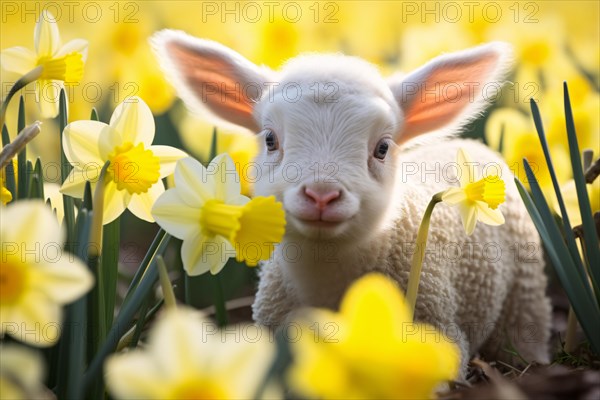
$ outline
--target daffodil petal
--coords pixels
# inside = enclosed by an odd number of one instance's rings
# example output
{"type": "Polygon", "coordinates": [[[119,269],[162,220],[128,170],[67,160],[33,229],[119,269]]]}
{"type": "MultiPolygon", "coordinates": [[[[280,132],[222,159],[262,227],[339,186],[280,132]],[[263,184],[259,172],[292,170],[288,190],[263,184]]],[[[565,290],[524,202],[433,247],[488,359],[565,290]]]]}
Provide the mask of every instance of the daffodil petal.
{"type": "Polygon", "coordinates": [[[156,201],[165,191],[163,182],[160,180],[150,187],[147,192],[139,194],[133,194],[127,208],[139,218],[149,222],[155,222],[155,221],[152,215],[152,208],[156,201]]]}
{"type": "Polygon", "coordinates": [[[30,50],[24,47],[12,47],[0,52],[0,63],[4,70],[16,73],[23,75],[35,68],[36,64],[36,55],[30,50]]]}
{"type": "Polygon", "coordinates": [[[57,58],[76,52],[82,54],[83,61],[85,62],[87,58],[88,47],[89,45],[88,41],[83,39],[73,39],[62,46],[58,51],[56,55],[57,58]]]}
{"type": "Polygon", "coordinates": [[[206,247],[205,243],[206,237],[200,233],[183,241],[181,248],[181,256],[184,268],[184,269],[189,276],[195,276],[203,274],[209,271],[209,265],[202,260],[202,254],[206,247]]]}
{"type": "Polygon", "coordinates": [[[88,120],[82,120],[73,122],[67,125],[63,132],[63,150],[67,158],[71,164],[79,168],[83,169],[86,164],[91,163],[98,164],[102,166],[104,163],[99,150],[99,136],[107,134],[103,131],[112,129],[106,124],[98,121],[88,120]]]}
{"type": "Polygon", "coordinates": [[[160,177],[163,178],[170,175],[174,172],[177,161],[183,158],[188,157],[187,153],[179,149],[169,146],[157,145],[149,146],[149,150],[151,150],[155,156],[159,157],[160,167],[160,177]]]}
{"type": "Polygon", "coordinates": [[[200,222],[201,208],[190,207],[181,197],[177,189],[169,189],[160,196],[156,201],[152,209],[152,214],[158,224],[166,231],[174,237],[184,240],[200,233],[200,222]]]}
{"type": "Polygon", "coordinates": [[[38,291],[32,291],[27,293],[19,303],[12,311],[11,316],[13,320],[8,322],[18,323],[19,329],[19,334],[14,337],[21,341],[37,347],[45,347],[50,346],[56,343],[60,335],[60,326],[62,315],[61,307],[48,299],[46,295],[38,291]]]}
{"type": "Polygon", "coordinates": [[[240,178],[238,174],[233,161],[228,154],[224,153],[214,158],[207,168],[209,172],[213,174],[217,183],[216,188],[216,199],[223,201],[229,204],[231,199],[236,198],[240,195],[241,187],[240,178]]]}
{"type": "Polygon", "coordinates": [[[159,361],[161,365],[160,369],[166,379],[176,379],[186,375],[191,371],[201,371],[201,363],[196,355],[202,354],[210,359],[208,352],[212,351],[207,342],[206,325],[211,322],[205,319],[197,310],[186,308],[177,308],[164,313],[158,321],[149,339],[150,353],[155,361],[159,361]]]}
{"type": "Polygon", "coordinates": [[[214,275],[220,272],[223,268],[227,262],[229,258],[235,256],[235,250],[232,244],[224,238],[217,235],[211,240],[207,240],[208,246],[217,246],[218,251],[214,252],[208,250],[204,256],[209,264],[209,268],[210,272],[214,275]]]}
{"type": "Polygon", "coordinates": [[[63,183],[60,189],[60,193],[77,198],[82,198],[84,193],[85,185],[87,181],[96,182],[98,178],[102,165],[97,165],[93,169],[91,163],[86,171],[78,168],[73,168],[63,183]]]}
{"type": "Polygon", "coordinates": [[[461,148],[459,148],[457,155],[457,162],[459,167],[460,173],[459,179],[461,188],[469,184],[478,180],[478,174],[475,163],[472,160],[468,153],[461,148]]]}
{"type": "Polygon", "coordinates": [[[499,209],[491,209],[485,202],[477,201],[476,204],[478,210],[478,214],[477,218],[482,222],[488,225],[496,226],[504,224],[505,220],[503,215],[499,209]]]}
{"type": "Polygon", "coordinates": [[[123,354],[123,353],[110,356],[105,363],[105,377],[107,386],[112,395],[116,398],[125,399],[145,399],[162,398],[164,379],[161,373],[159,364],[146,354],[142,353],[138,350],[123,354]]]}
{"type": "Polygon", "coordinates": [[[155,125],[153,116],[150,109],[142,99],[138,97],[131,97],[119,104],[114,111],[110,120],[110,126],[120,134],[123,142],[130,142],[134,144],[143,143],[146,148],[152,145],[155,133],[155,125]]]}
{"type": "Polygon", "coordinates": [[[465,200],[466,199],[466,195],[463,189],[457,188],[449,188],[442,196],[442,201],[446,203],[451,205],[455,205],[465,200]]]}
{"type": "Polygon", "coordinates": [[[127,207],[132,196],[125,190],[118,191],[116,184],[111,180],[106,183],[104,199],[103,222],[103,226],[113,221],[120,216],[127,207]]]}
{"type": "Polygon", "coordinates": [[[35,27],[34,34],[34,43],[37,54],[39,57],[52,56],[58,51],[60,43],[60,37],[56,19],[51,13],[46,10],[43,10],[35,27]]]}
{"type": "Polygon", "coordinates": [[[59,96],[61,89],[64,89],[64,82],[53,80],[40,80],[36,82],[36,100],[38,101],[41,113],[44,118],[53,118],[57,116],[59,111],[59,96]]]}
{"type": "Polygon", "coordinates": [[[459,210],[465,231],[468,236],[472,234],[475,228],[477,220],[477,210],[476,206],[467,205],[463,203],[459,203],[459,210]]]}
{"type": "Polygon", "coordinates": [[[39,264],[38,267],[32,270],[31,284],[38,290],[46,294],[50,300],[60,304],[67,304],[79,298],[91,289],[94,283],[94,279],[88,268],[77,258],[73,255],[63,251],[59,251],[56,258],[52,249],[46,249],[45,254],[45,262],[39,264]]]}
{"type": "Polygon", "coordinates": [[[0,230],[3,244],[12,243],[18,246],[26,246],[19,249],[22,255],[27,255],[27,262],[31,258],[34,262],[43,256],[42,247],[49,243],[56,244],[61,247],[65,238],[65,233],[59,225],[54,215],[42,200],[22,200],[5,207],[0,207],[0,215],[1,219],[0,230]]]}
{"type": "Polygon", "coordinates": [[[385,341],[393,336],[401,334],[403,323],[411,322],[409,309],[398,287],[391,281],[380,274],[374,273],[368,275],[357,281],[349,288],[342,302],[340,309],[341,314],[347,317],[352,329],[352,338],[362,343],[368,343],[372,341],[385,341]],[[373,331],[371,321],[379,327],[373,331]]]}
{"type": "Polygon", "coordinates": [[[175,185],[181,197],[189,206],[200,207],[207,201],[215,197],[216,186],[214,176],[208,173],[206,169],[196,160],[190,157],[186,157],[177,162],[174,174],[175,185]]]}

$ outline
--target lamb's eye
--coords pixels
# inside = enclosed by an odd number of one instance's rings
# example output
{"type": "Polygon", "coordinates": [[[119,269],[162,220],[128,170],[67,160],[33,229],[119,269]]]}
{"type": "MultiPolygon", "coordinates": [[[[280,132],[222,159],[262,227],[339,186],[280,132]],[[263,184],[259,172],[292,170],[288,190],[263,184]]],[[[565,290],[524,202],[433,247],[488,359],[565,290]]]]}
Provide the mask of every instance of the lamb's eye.
{"type": "Polygon", "coordinates": [[[279,147],[279,143],[277,137],[273,131],[269,130],[267,130],[265,136],[265,143],[268,151],[274,151],[278,149],[279,147]]]}
{"type": "Polygon", "coordinates": [[[373,156],[378,159],[383,160],[384,160],[389,149],[389,139],[385,138],[385,139],[380,140],[377,144],[375,148],[373,156]]]}

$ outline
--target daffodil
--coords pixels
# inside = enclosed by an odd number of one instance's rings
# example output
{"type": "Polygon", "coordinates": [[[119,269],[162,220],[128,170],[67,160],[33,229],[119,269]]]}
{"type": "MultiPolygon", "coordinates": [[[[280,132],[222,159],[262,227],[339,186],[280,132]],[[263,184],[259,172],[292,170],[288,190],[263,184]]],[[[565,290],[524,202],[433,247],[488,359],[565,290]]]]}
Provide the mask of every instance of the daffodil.
{"type": "Polygon", "coordinates": [[[42,200],[25,200],[0,208],[0,229],[1,245],[0,268],[0,336],[7,334],[19,340],[35,346],[43,347],[53,345],[58,339],[61,329],[62,305],[72,302],[87,292],[93,286],[93,277],[86,266],[74,256],[61,250],[66,238],[55,217],[42,200]]]}
{"type": "Polygon", "coordinates": [[[214,275],[221,270],[229,257],[235,254],[237,261],[244,261],[250,266],[255,266],[261,260],[268,260],[274,248],[274,244],[280,241],[284,233],[285,219],[281,203],[277,202],[274,196],[249,198],[240,194],[240,181],[232,160],[228,155],[224,154],[216,157],[206,168],[193,158],[188,157],[177,162],[174,175],[176,187],[166,191],[155,203],[152,213],[158,224],[167,232],[183,241],[181,254],[185,270],[190,275],[198,275],[209,271],[214,275]]]}
{"type": "MultiPolygon", "coordinates": [[[[148,346],[144,349],[111,356],[105,364],[105,377],[108,389],[113,397],[121,399],[130,399],[134,398],[170,400],[181,399],[249,399],[255,395],[275,355],[273,345],[268,341],[269,334],[262,334],[249,340],[241,340],[235,335],[223,335],[215,329],[215,325],[195,310],[181,307],[166,310],[149,334],[148,346]]],[[[241,331],[245,331],[243,327],[229,327],[241,331]]]]}
{"type": "MultiPolygon", "coordinates": [[[[572,227],[582,224],[581,216],[576,188],[574,180],[570,180],[561,187],[561,192],[570,223],[572,227]]],[[[590,201],[591,211],[590,209],[592,215],[600,211],[600,179],[596,179],[593,183],[586,185],[588,196],[590,201]]],[[[554,209],[557,214],[561,215],[560,208],[556,202],[554,202],[554,209]]]]}
{"type": "Polygon", "coordinates": [[[176,161],[186,156],[184,152],[173,147],[152,145],[155,132],[154,119],[148,106],[139,97],[132,97],[119,105],[115,110],[108,125],[98,121],[78,121],[68,124],[63,133],[63,149],[67,158],[74,168],[61,187],[61,193],[82,198],[86,180],[96,183],[102,166],[108,161],[110,162],[104,182],[105,188],[103,224],[107,224],[117,218],[127,207],[135,216],[150,222],[155,222],[150,211],[155,201],[165,190],[161,179],[173,172],[176,161]]]}
{"type": "MultiPolygon", "coordinates": [[[[9,191],[6,185],[7,179],[6,173],[6,168],[0,168],[0,205],[5,205],[10,202],[11,202],[13,198],[13,194],[9,191]]],[[[15,173],[15,183],[17,180],[17,162],[13,159],[12,163],[13,165],[13,170],[15,173]]]]}
{"type": "Polygon", "coordinates": [[[62,45],[56,20],[50,12],[44,10],[40,15],[34,31],[34,38],[35,52],[23,47],[14,47],[4,50],[0,53],[2,69],[24,75],[41,65],[42,69],[36,88],[36,99],[40,106],[42,115],[47,118],[55,117],[58,113],[58,107],[59,93],[65,84],[76,84],[82,80],[84,65],[87,55],[88,41],[81,39],[74,39],[62,45]]]}
{"type": "Polygon", "coordinates": [[[504,218],[498,207],[505,199],[505,185],[503,180],[497,176],[488,176],[480,179],[479,174],[468,154],[463,149],[459,149],[457,157],[457,162],[460,172],[459,176],[460,188],[451,188],[445,191],[442,195],[442,201],[453,206],[458,206],[465,231],[470,236],[473,232],[478,220],[489,225],[500,225],[504,223],[504,218]]]}
{"type": "Polygon", "coordinates": [[[323,310],[312,310],[300,325],[303,335],[291,345],[294,361],[288,375],[288,381],[293,390],[306,397],[327,399],[336,398],[351,399],[368,398],[421,399],[432,398],[438,385],[457,376],[460,362],[460,353],[456,345],[440,332],[425,324],[413,323],[408,307],[399,288],[389,278],[377,273],[370,273],[355,282],[348,290],[342,300],[339,313],[323,310]]]}
{"type": "Polygon", "coordinates": [[[23,400],[48,398],[49,391],[42,384],[45,373],[44,367],[41,355],[28,348],[14,344],[0,345],[0,399],[23,400]]]}

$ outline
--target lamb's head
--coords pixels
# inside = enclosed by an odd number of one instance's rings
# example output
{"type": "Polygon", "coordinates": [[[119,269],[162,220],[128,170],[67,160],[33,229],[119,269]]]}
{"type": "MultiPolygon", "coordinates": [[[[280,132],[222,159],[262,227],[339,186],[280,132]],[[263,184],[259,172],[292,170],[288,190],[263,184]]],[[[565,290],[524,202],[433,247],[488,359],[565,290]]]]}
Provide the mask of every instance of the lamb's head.
{"type": "Polygon", "coordinates": [[[486,84],[498,81],[506,68],[509,50],[505,44],[495,43],[439,57],[409,75],[383,79],[376,67],[359,58],[340,55],[303,55],[289,61],[280,73],[257,66],[230,49],[214,42],[191,37],[181,32],[161,31],[152,38],[153,45],[165,71],[180,95],[193,110],[208,113],[224,122],[245,127],[258,134],[261,145],[255,168],[247,169],[256,173],[255,194],[276,196],[284,205],[288,221],[287,235],[313,239],[342,240],[347,243],[364,240],[383,226],[390,209],[397,163],[401,160],[401,147],[421,135],[432,131],[455,132],[484,108],[483,92],[486,84]]]}

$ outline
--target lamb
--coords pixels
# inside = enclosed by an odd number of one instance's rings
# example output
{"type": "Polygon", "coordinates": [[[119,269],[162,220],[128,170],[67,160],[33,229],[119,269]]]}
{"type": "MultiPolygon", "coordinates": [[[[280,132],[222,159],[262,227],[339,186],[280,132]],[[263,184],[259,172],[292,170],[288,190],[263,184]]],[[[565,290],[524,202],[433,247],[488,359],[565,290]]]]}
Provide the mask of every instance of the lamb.
{"type": "Polygon", "coordinates": [[[545,294],[546,280],[540,240],[515,187],[511,171],[498,154],[477,141],[457,138],[456,133],[485,109],[491,88],[497,90],[510,64],[510,46],[497,42],[438,57],[410,74],[382,78],[376,67],[359,58],[335,54],[308,54],[291,59],[279,73],[254,64],[232,50],[215,42],[191,37],[182,32],[167,30],[154,34],[152,44],[164,70],[181,97],[194,111],[207,113],[223,122],[243,127],[257,133],[262,146],[256,161],[261,168],[255,182],[255,195],[275,195],[284,205],[287,223],[286,234],[269,261],[261,266],[258,292],[252,309],[255,321],[273,327],[293,319],[293,312],[304,306],[336,308],[348,284],[369,271],[379,271],[393,278],[405,290],[418,226],[431,196],[457,183],[456,168],[450,168],[460,147],[472,156],[480,172],[492,165],[507,184],[506,202],[500,206],[507,223],[498,227],[479,224],[471,237],[465,235],[457,209],[441,204],[434,210],[414,319],[428,322],[456,341],[462,353],[462,373],[469,359],[478,352],[512,363],[517,362],[505,349],[510,346],[524,359],[547,364],[551,306],[545,294]]]}

